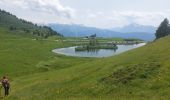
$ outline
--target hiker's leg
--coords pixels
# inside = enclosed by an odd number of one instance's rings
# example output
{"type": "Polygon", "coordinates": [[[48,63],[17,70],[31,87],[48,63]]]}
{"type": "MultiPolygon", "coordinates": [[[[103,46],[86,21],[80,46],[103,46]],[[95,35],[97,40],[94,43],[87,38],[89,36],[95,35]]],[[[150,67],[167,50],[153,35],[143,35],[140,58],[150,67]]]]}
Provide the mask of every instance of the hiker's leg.
{"type": "Polygon", "coordinates": [[[5,96],[9,95],[8,94],[8,89],[9,88],[5,87],[5,96]]]}
{"type": "Polygon", "coordinates": [[[7,91],[6,86],[5,88],[5,97],[7,93],[7,91]]]}
{"type": "Polygon", "coordinates": [[[7,95],[9,95],[9,87],[7,87],[7,95]]]}

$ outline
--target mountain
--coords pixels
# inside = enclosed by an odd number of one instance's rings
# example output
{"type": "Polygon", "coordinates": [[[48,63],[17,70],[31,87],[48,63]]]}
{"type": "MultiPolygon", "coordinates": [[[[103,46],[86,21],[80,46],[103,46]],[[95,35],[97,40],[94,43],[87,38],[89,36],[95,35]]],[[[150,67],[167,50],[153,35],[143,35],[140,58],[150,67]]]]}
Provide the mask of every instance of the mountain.
{"type": "Polygon", "coordinates": [[[0,27],[3,27],[9,29],[11,31],[16,31],[26,34],[30,34],[36,36],[47,38],[48,36],[55,35],[60,35],[60,34],[53,30],[49,27],[45,26],[39,26],[36,24],[31,23],[33,22],[25,21],[27,20],[17,18],[15,15],[13,15],[10,13],[0,9],[0,27]]]}
{"type": "Polygon", "coordinates": [[[55,30],[59,30],[57,31],[61,33],[65,36],[70,37],[81,37],[88,36],[93,34],[97,34],[98,37],[109,37],[113,34],[115,35],[122,34],[119,32],[115,32],[110,30],[100,29],[93,27],[88,27],[81,25],[71,24],[73,25],[61,24],[49,24],[50,27],[55,30]]]}
{"type": "Polygon", "coordinates": [[[126,33],[130,33],[133,32],[131,33],[136,32],[141,32],[153,34],[155,33],[157,28],[153,26],[147,26],[141,25],[134,23],[132,23],[132,24],[124,26],[125,27],[114,28],[110,30],[126,33]]]}
{"type": "Polygon", "coordinates": [[[57,30],[59,33],[63,33],[61,34],[68,37],[81,37],[88,36],[93,34],[97,34],[98,37],[114,37],[129,38],[136,38],[149,41],[154,39],[155,38],[154,34],[153,34],[146,32],[120,32],[107,29],[101,29],[92,27],[82,26],[84,25],[79,25],[71,24],[73,25],[63,24],[49,24],[48,26],[52,28],[53,30],[57,30]]]}

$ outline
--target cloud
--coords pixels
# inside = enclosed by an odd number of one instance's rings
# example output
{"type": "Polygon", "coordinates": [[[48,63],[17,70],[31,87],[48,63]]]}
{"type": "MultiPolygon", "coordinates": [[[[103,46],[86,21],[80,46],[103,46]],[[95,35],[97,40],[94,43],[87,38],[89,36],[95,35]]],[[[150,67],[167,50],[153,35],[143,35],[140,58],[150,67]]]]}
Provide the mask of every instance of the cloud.
{"type": "Polygon", "coordinates": [[[13,1],[9,0],[1,0],[0,5],[5,6],[8,8],[8,7],[19,8],[27,10],[32,10],[32,11],[40,13],[40,12],[43,13],[53,14],[58,16],[63,17],[70,18],[74,16],[74,11],[75,13],[74,9],[62,5],[59,0],[11,0],[13,1]]]}
{"type": "Polygon", "coordinates": [[[140,11],[134,10],[136,11],[126,10],[117,11],[107,10],[109,11],[99,9],[95,10],[89,8],[85,8],[81,7],[81,4],[76,4],[80,6],[80,8],[76,8],[77,7],[72,5],[72,7],[75,7],[74,9],[68,6],[62,4],[61,0],[0,0],[0,8],[8,11],[19,17],[35,23],[47,24],[50,23],[57,23],[72,24],[70,23],[77,24],[83,24],[87,26],[92,26],[102,28],[120,27],[126,25],[133,23],[135,23],[145,25],[149,25],[158,26],[163,19],[166,18],[170,19],[170,9],[163,10],[157,11],[156,10],[152,11],[145,11],[147,10],[140,11]]]}
{"type": "Polygon", "coordinates": [[[99,12],[101,13],[97,12],[96,13],[88,12],[86,13],[87,17],[83,17],[84,21],[83,23],[87,24],[86,25],[99,27],[102,28],[120,27],[133,23],[144,25],[147,25],[158,26],[164,18],[169,18],[170,20],[170,10],[166,10],[166,11],[159,12],[155,11],[156,12],[152,11],[153,12],[145,11],[119,11],[103,12],[99,12]]]}
{"type": "Polygon", "coordinates": [[[134,23],[136,23],[146,25],[158,25],[165,17],[170,18],[170,13],[169,11],[157,12],[150,12],[144,11],[146,12],[134,11],[126,11],[118,12],[114,11],[112,15],[110,15],[114,17],[115,14],[116,16],[116,18],[123,18],[125,19],[127,24],[134,23]]]}

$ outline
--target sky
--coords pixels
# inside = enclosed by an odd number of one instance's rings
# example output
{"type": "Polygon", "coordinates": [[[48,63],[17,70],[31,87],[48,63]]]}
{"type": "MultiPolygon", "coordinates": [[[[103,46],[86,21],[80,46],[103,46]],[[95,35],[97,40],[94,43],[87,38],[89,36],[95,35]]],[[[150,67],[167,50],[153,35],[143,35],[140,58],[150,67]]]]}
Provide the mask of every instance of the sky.
{"type": "Polygon", "coordinates": [[[32,23],[44,24],[54,23],[65,24],[78,24],[86,26],[90,26],[100,28],[105,28],[109,29],[111,28],[120,27],[134,23],[136,24],[145,25],[159,26],[159,25],[164,18],[166,18],[170,19],[170,0],[0,0],[0,9],[2,9],[12,13],[20,18],[26,19],[26,20],[34,22],[32,23]]]}

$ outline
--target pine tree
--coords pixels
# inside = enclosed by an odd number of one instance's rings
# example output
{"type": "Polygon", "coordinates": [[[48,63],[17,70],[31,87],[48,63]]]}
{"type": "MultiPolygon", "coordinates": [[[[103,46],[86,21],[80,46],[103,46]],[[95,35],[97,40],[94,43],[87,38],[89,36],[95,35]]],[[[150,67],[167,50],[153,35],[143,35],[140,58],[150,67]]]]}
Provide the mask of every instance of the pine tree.
{"type": "Polygon", "coordinates": [[[164,20],[160,25],[155,34],[156,35],[156,39],[158,39],[162,37],[164,37],[168,35],[170,35],[170,29],[169,22],[167,18],[164,19],[164,20]]]}

